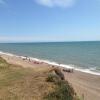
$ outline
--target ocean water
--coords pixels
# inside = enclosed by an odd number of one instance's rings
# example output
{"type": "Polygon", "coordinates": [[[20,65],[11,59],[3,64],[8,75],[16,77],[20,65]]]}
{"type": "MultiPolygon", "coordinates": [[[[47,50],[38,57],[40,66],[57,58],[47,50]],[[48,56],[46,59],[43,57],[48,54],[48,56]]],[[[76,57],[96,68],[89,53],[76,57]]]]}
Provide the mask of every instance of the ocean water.
{"type": "Polygon", "coordinates": [[[89,70],[91,71],[100,73],[100,42],[54,42],[50,43],[50,42],[48,43],[1,43],[0,46],[0,51],[7,52],[22,56],[28,56],[41,59],[48,60],[52,62],[56,62],[60,64],[63,64],[73,66],[76,68],[79,68],[85,70],[89,70]]]}

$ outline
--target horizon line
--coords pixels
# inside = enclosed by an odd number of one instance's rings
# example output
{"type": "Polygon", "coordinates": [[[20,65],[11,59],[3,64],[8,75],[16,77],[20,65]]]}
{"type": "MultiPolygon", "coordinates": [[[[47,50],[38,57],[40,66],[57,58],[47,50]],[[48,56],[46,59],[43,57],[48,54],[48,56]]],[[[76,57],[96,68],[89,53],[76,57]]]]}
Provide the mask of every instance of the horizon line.
{"type": "Polygon", "coordinates": [[[1,43],[60,43],[63,42],[61,43],[66,42],[100,42],[100,40],[88,40],[84,41],[86,40],[82,41],[84,40],[80,41],[76,40],[78,41],[17,41],[13,42],[15,41],[9,42],[0,42],[1,43]]]}

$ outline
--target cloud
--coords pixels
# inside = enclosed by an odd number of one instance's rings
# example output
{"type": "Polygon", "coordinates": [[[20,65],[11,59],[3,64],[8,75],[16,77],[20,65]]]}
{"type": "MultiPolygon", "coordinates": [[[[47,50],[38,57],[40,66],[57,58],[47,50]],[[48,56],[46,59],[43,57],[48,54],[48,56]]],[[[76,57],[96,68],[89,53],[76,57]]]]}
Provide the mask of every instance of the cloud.
{"type": "Polygon", "coordinates": [[[33,37],[29,36],[31,37],[25,36],[26,37],[20,36],[0,36],[0,42],[15,42],[19,41],[20,42],[29,41],[29,42],[33,40],[33,37]],[[15,38],[18,37],[17,39],[15,38]]]}
{"type": "Polygon", "coordinates": [[[70,7],[74,5],[75,1],[76,0],[35,0],[38,4],[43,5],[49,7],[70,7]]]}

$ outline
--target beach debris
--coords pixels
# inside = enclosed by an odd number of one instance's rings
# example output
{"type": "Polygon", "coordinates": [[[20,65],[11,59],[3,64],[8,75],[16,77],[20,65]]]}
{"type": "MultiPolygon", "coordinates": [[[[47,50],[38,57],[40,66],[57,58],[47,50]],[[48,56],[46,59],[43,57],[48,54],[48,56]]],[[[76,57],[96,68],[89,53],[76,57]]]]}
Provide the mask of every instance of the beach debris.
{"type": "Polygon", "coordinates": [[[60,68],[56,67],[52,68],[49,72],[53,72],[54,71],[57,76],[60,76],[58,77],[62,80],[65,80],[64,74],[62,73],[60,68]]]}
{"type": "Polygon", "coordinates": [[[71,68],[72,69],[68,68],[63,68],[63,70],[64,72],[73,73],[74,70],[71,68]]]}

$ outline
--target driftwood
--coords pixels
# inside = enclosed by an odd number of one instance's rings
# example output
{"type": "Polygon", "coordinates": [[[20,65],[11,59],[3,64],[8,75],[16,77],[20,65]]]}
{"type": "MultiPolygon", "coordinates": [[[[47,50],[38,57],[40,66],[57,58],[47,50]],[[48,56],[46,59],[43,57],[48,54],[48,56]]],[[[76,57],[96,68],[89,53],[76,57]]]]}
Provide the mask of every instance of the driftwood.
{"type": "Polygon", "coordinates": [[[56,67],[54,69],[54,67],[48,72],[50,72],[54,71],[57,76],[60,76],[58,77],[62,80],[65,80],[64,74],[61,72],[60,68],[56,67]]]}

